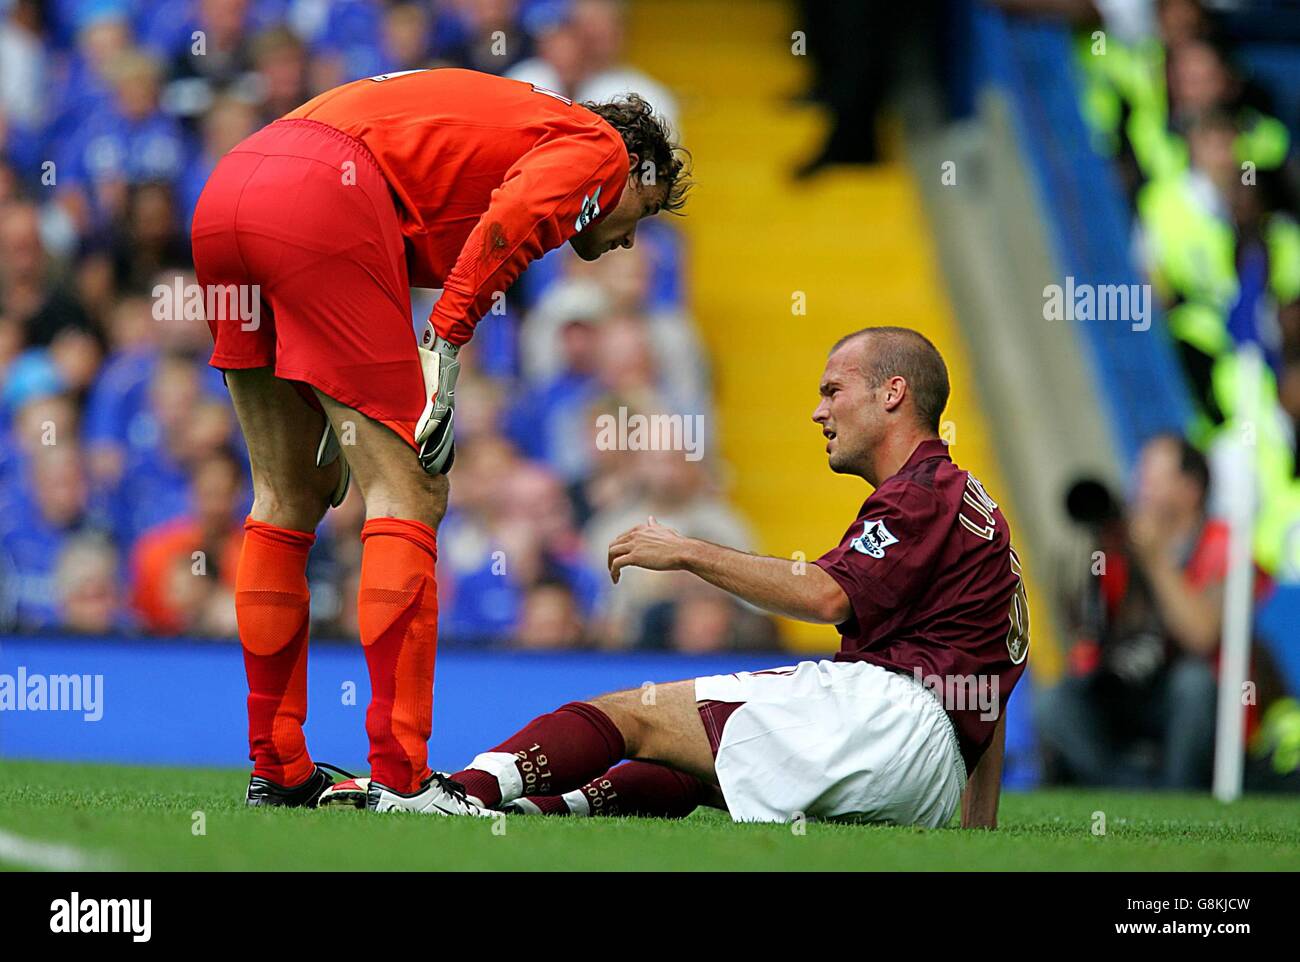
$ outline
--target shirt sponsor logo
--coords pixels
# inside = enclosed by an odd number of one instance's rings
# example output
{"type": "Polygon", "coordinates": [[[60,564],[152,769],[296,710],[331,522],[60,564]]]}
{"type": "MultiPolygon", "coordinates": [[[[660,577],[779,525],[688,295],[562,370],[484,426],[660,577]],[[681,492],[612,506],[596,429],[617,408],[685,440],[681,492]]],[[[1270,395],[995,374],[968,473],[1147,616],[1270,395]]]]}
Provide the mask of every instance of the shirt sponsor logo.
{"type": "Polygon", "coordinates": [[[861,535],[851,541],[851,547],[857,551],[878,559],[885,558],[886,548],[900,541],[888,529],[882,520],[865,520],[863,524],[863,531],[861,535]]]}
{"type": "Polygon", "coordinates": [[[602,187],[597,187],[594,192],[584,198],[581,211],[575,222],[575,232],[579,232],[591,223],[601,212],[598,200],[602,187]]]}

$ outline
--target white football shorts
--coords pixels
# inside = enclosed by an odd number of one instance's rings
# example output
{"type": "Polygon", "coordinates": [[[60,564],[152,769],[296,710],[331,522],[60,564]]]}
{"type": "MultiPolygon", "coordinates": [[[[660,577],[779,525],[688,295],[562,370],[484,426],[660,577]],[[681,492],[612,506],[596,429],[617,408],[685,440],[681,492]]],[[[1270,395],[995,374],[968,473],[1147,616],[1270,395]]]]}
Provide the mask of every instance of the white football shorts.
{"type": "MultiPolygon", "coordinates": [[[[914,679],[869,663],[822,660],[769,671],[700,677],[694,683],[698,702],[740,703],[709,736],[716,746],[715,767],[725,801],[734,821],[788,822],[797,817],[854,819],[934,828],[944,826],[958,808],[966,780],[965,766],[952,725],[936,696],[914,679]]],[[[713,724],[707,711],[701,710],[707,729],[713,724]]]]}

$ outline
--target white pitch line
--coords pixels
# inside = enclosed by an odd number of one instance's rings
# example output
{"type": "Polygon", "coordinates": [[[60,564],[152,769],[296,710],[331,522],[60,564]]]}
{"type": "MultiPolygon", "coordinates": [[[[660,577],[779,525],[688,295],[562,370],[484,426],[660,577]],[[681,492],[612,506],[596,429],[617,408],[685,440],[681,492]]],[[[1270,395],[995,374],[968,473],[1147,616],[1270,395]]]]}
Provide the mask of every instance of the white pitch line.
{"type": "Polygon", "coordinates": [[[0,828],[0,862],[6,862],[26,868],[56,871],[102,870],[107,867],[106,860],[71,846],[28,839],[0,828]]]}

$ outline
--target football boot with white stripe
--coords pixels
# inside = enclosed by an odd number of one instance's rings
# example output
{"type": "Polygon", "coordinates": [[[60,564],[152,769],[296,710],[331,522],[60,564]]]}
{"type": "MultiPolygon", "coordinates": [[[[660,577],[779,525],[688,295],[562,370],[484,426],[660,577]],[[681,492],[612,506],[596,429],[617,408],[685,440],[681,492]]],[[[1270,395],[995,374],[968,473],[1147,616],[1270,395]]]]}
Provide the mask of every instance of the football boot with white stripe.
{"type": "Polygon", "coordinates": [[[460,784],[439,773],[432,773],[422,784],[418,791],[410,794],[399,792],[369,778],[356,778],[341,782],[327,789],[320,799],[320,806],[346,805],[378,812],[402,811],[441,816],[491,817],[493,813],[470,800],[460,784]]]}

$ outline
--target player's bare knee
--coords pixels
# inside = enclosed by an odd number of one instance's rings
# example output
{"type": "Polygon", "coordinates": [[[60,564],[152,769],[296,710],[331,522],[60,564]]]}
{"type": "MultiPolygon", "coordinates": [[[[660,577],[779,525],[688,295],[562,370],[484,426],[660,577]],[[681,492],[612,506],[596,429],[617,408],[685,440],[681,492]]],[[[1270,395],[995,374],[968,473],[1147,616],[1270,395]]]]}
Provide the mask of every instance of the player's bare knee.
{"type": "Polygon", "coordinates": [[[304,531],[314,531],[328,509],[330,502],[329,488],[318,490],[315,485],[308,484],[300,486],[256,486],[250,516],[256,519],[279,527],[304,531]]]}
{"type": "Polygon", "coordinates": [[[634,759],[651,738],[650,722],[645,713],[641,701],[642,689],[610,693],[593,699],[589,702],[602,711],[611,721],[623,736],[626,757],[634,759]]]}
{"type": "Polygon", "coordinates": [[[408,472],[398,475],[391,474],[370,484],[364,491],[368,517],[395,517],[423,522],[436,529],[446,513],[449,494],[449,482],[445,475],[429,476],[416,463],[417,472],[408,472]]]}
{"type": "Polygon", "coordinates": [[[428,505],[429,517],[429,523],[436,528],[444,517],[448,506],[450,483],[446,475],[436,475],[432,476],[424,474],[424,487],[423,500],[428,505]]]}

